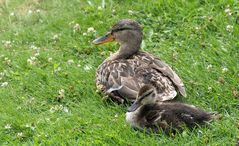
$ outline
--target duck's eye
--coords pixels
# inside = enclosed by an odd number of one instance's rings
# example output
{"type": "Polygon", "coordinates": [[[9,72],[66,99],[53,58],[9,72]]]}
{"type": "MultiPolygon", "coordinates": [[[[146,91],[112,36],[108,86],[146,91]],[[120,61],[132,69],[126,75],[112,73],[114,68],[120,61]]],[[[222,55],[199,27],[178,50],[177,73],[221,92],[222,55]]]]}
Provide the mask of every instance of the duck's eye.
{"type": "Polygon", "coordinates": [[[113,35],[113,33],[125,30],[139,30],[137,29],[126,27],[124,28],[113,29],[111,32],[113,35]]]}
{"type": "Polygon", "coordinates": [[[116,29],[112,30],[112,34],[113,33],[125,30],[129,30],[129,28],[118,28],[120,29],[116,29]]]}

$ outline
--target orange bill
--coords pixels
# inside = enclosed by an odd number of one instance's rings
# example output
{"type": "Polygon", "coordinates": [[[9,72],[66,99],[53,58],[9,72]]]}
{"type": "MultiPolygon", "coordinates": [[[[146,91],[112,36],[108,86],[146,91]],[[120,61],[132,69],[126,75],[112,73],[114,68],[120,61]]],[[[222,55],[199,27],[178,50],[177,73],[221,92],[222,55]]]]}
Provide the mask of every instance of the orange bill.
{"type": "Polygon", "coordinates": [[[109,33],[104,36],[98,38],[93,41],[94,44],[98,45],[113,41],[114,41],[114,40],[113,36],[109,33]]]}

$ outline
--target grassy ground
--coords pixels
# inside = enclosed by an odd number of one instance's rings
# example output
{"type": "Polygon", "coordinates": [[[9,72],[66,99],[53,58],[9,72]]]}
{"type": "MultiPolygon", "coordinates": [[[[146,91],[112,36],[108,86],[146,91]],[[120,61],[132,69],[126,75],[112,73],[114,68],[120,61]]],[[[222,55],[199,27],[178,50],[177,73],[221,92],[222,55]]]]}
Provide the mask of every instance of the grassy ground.
{"type": "Polygon", "coordinates": [[[238,1],[208,0],[195,1],[189,3],[185,1],[135,1],[105,0],[89,1],[73,0],[0,0],[0,145],[32,144],[89,145],[191,145],[234,145],[239,137],[239,107],[238,100],[239,92],[239,5],[238,1]],[[198,128],[191,131],[186,129],[183,133],[171,137],[163,134],[155,135],[148,135],[142,132],[132,130],[125,122],[125,114],[127,105],[119,105],[101,100],[102,96],[96,92],[95,81],[95,72],[98,65],[113,51],[117,50],[118,46],[113,43],[102,46],[95,46],[90,43],[96,37],[104,34],[114,23],[123,18],[129,18],[134,19],[141,23],[144,28],[144,38],[143,49],[160,57],[173,67],[183,80],[186,86],[188,97],[178,99],[198,106],[208,111],[217,111],[223,114],[223,119],[212,123],[209,127],[198,128]]]}

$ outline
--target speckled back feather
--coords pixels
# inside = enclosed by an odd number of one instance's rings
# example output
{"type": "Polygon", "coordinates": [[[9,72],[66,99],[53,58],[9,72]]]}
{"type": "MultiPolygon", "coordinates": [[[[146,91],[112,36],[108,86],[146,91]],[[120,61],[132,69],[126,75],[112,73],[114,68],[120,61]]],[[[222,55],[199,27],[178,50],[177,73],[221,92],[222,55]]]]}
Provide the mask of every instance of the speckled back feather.
{"type": "Polygon", "coordinates": [[[173,99],[176,95],[176,90],[178,90],[182,96],[186,96],[185,88],[181,80],[175,72],[165,63],[159,59],[147,53],[142,52],[138,52],[129,58],[125,59],[112,60],[108,59],[100,65],[97,71],[96,78],[96,84],[98,88],[108,95],[110,92],[122,99],[128,98],[131,102],[135,100],[140,89],[142,87],[146,84],[150,84],[156,87],[156,91],[158,94],[158,98],[161,98],[162,101],[173,99]]]}

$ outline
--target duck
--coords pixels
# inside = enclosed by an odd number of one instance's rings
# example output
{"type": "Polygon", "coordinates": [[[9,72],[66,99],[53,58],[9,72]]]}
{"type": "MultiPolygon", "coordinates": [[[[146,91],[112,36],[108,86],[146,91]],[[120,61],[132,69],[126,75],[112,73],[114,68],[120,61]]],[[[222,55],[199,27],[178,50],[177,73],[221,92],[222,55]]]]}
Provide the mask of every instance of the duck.
{"type": "Polygon", "coordinates": [[[146,129],[146,132],[151,132],[158,133],[162,130],[168,134],[171,132],[182,131],[184,126],[185,127],[191,128],[208,123],[215,119],[218,119],[222,116],[216,112],[207,112],[192,105],[174,101],[160,102],[156,96],[157,92],[155,88],[151,85],[145,85],[139,90],[138,96],[136,100],[128,109],[126,113],[126,121],[129,125],[135,129],[146,129]]]}
{"type": "Polygon", "coordinates": [[[186,91],[183,83],[179,76],[174,72],[170,66],[160,59],[160,58],[148,53],[141,50],[141,45],[143,38],[143,34],[142,29],[139,23],[133,20],[127,19],[123,19],[113,25],[109,32],[93,41],[93,44],[99,45],[114,41],[118,43],[120,46],[118,50],[100,64],[96,72],[96,84],[97,90],[101,92],[108,97],[109,97],[114,101],[116,101],[120,103],[124,103],[125,101],[134,102],[140,89],[146,84],[150,84],[156,88],[156,97],[161,101],[166,101],[170,100],[174,98],[179,94],[186,97],[186,91]]]}

